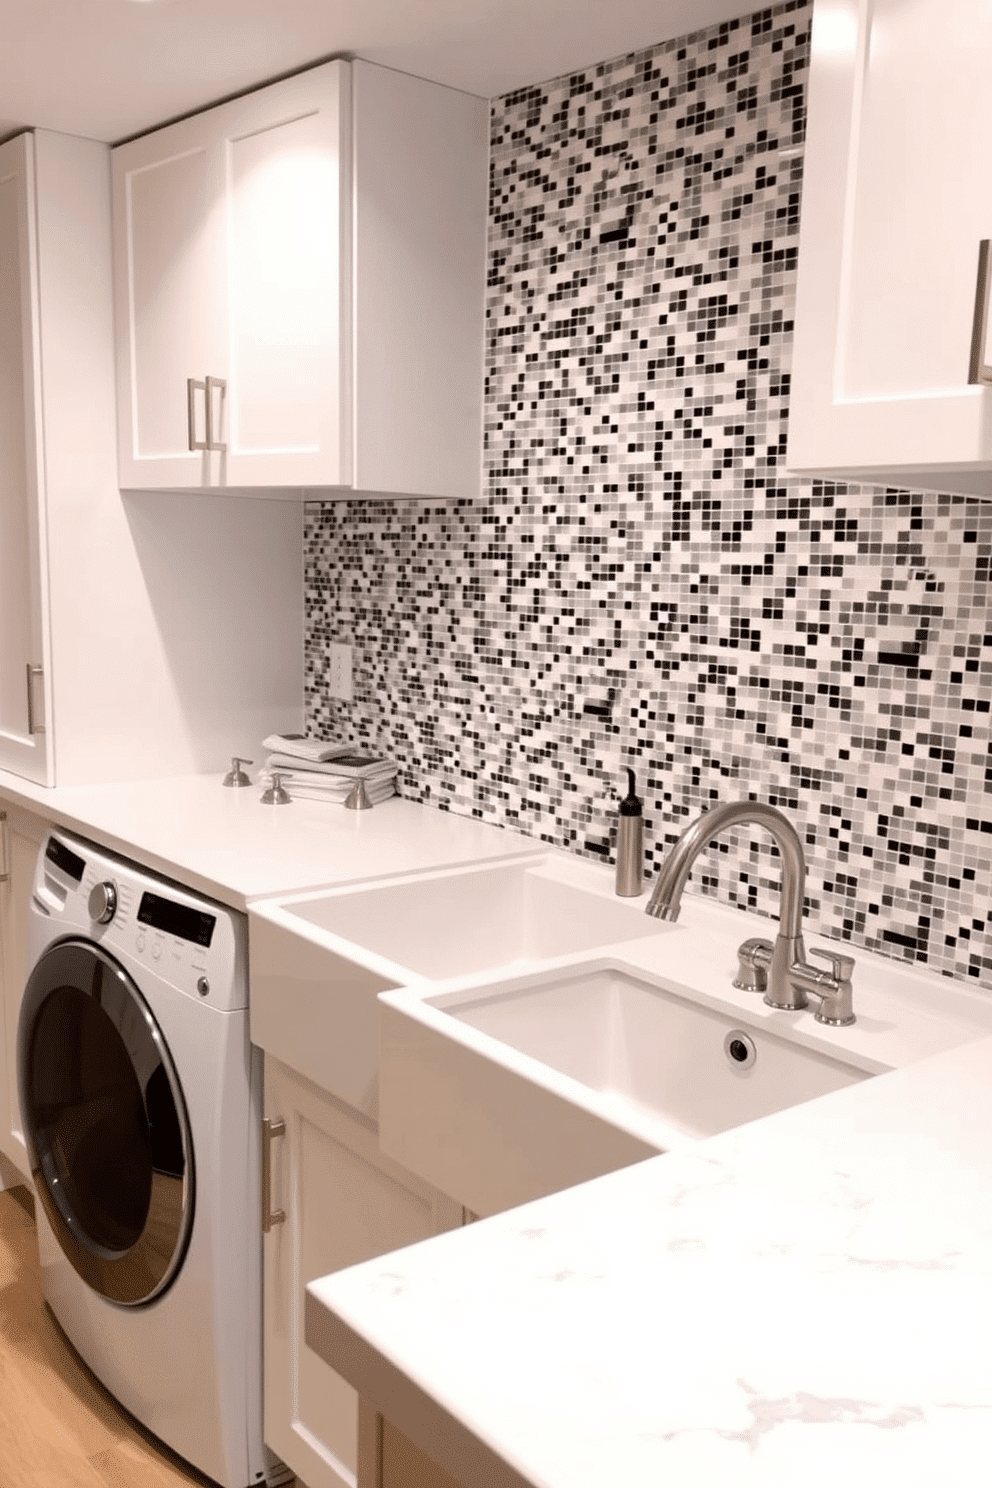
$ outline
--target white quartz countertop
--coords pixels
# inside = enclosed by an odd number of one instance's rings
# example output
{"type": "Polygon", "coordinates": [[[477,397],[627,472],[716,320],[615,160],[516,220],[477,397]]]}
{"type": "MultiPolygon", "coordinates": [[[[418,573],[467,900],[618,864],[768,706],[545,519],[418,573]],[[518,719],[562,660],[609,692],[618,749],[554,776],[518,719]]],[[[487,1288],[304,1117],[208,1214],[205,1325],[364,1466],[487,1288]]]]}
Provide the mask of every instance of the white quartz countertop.
{"type": "Polygon", "coordinates": [[[225,789],[218,774],[88,786],[44,788],[0,770],[0,799],[20,806],[238,909],[259,898],[437,867],[517,855],[529,844],[516,833],[395,797],[364,812],[349,811],[339,804],[298,800],[283,806],[262,806],[260,787],[225,789]]]}
{"type": "Polygon", "coordinates": [[[661,1156],[312,1283],[307,1291],[307,1342],[467,1488],[604,1488],[760,1488],[847,1484],[932,1488],[989,1482],[992,1446],[992,1039],[986,1038],[668,1155],[661,1156]]]}
{"type": "MultiPolygon", "coordinates": [[[[306,1336],[319,1353],[468,1488],[599,1488],[611,1482],[630,1488],[777,1488],[778,1484],[898,1483],[905,1488],[986,1483],[992,1456],[992,1047],[964,989],[947,984],[964,1044],[923,1060],[931,987],[924,987],[905,1031],[906,970],[859,954],[859,1024],[832,1033],[868,1067],[907,1063],[863,1083],[310,1284],[306,1336]]],[[[259,789],[225,790],[216,775],[46,790],[0,771],[0,797],[241,910],[260,899],[544,851],[518,834],[396,798],[362,814],[315,801],[263,808],[259,789]]],[[[740,917],[689,898],[681,918],[693,944],[693,977],[722,987],[740,917]]],[[[678,973],[680,934],[626,945],[623,957],[633,968],[678,973]]]]}

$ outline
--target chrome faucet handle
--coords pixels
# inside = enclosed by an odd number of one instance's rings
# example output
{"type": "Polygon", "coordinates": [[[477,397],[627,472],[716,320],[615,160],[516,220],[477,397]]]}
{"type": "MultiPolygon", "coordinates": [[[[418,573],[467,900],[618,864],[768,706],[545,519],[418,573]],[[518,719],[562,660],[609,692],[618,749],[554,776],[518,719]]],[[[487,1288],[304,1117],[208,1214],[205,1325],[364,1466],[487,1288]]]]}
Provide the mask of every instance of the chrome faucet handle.
{"type": "Polygon", "coordinates": [[[831,964],[829,978],[823,973],[813,971],[814,985],[804,980],[804,991],[818,1002],[814,1016],[816,1021],[832,1026],[845,1026],[853,1024],[856,1020],[853,1008],[851,977],[856,963],[852,957],[821,947],[811,947],[808,955],[820,957],[831,964]]]}
{"type": "Polygon", "coordinates": [[[768,969],[773,953],[772,942],[762,938],[751,938],[742,943],[738,949],[738,973],[731,984],[737,989],[761,992],[766,992],[768,984],[768,969]]]}
{"type": "Polygon", "coordinates": [[[344,804],[347,809],[356,810],[364,810],[371,809],[373,804],[368,794],[365,782],[362,778],[358,778],[346,797],[344,804]]]}
{"type": "Polygon", "coordinates": [[[250,765],[255,763],[251,760],[243,757],[232,757],[231,764],[231,769],[225,776],[221,784],[226,787],[245,787],[250,785],[251,781],[246,772],[241,769],[241,765],[250,765]]]}
{"type": "Polygon", "coordinates": [[[271,782],[260,798],[262,804],[272,804],[277,805],[290,804],[292,799],[283,786],[283,780],[286,774],[273,771],[271,775],[271,782]]]}
{"type": "Polygon", "coordinates": [[[808,955],[817,956],[829,962],[831,975],[838,983],[850,981],[856,963],[854,958],[844,954],[838,953],[827,947],[809,947],[808,955]]]}

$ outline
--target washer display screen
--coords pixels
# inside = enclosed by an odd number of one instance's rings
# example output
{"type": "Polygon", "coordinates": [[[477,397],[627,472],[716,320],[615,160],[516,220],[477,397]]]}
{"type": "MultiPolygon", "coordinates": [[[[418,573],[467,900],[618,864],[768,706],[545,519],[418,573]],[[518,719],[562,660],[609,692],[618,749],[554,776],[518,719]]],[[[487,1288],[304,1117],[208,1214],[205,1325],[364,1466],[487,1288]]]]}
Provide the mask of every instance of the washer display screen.
{"type": "Polygon", "coordinates": [[[204,947],[210,947],[217,917],[206,912],[181,905],[165,897],[147,891],[142,894],[137,919],[141,923],[204,947]]]}
{"type": "Polygon", "coordinates": [[[46,858],[74,879],[78,884],[81,880],[85,867],[85,861],[75,853],[64,843],[53,837],[48,840],[45,854],[46,858]]]}

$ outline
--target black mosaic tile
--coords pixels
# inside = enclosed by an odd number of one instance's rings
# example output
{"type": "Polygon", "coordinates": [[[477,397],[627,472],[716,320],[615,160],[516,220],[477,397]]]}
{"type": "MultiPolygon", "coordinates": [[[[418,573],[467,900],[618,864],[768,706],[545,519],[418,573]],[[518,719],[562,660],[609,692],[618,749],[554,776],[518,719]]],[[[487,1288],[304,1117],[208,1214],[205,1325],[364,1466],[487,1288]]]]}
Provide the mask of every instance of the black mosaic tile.
{"type": "MultiPolygon", "coordinates": [[[[486,491],[482,499],[441,503],[337,502],[306,509],[306,709],[310,731],[374,741],[402,763],[401,794],[524,831],[587,856],[609,858],[620,766],[633,764],[644,799],[649,870],[697,812],[714,801],[749,797],[779,804],[807,842],[809,928],[986,986],[992,971],[992,744],[989,729],[992,629],[988,616],[992,504],[795,478],[784,471],[810,5],[799,0],[498,99],[493,110],[486,413],[486,491]],[[334,639],[355,644],[355,702],[341,705],[327,694],[327,644],[334,639]]],[[[694,885],[724,902],[770,915],[777,911],[777,858],[760,832],[738,831],[701,858],[694,885]]]]}

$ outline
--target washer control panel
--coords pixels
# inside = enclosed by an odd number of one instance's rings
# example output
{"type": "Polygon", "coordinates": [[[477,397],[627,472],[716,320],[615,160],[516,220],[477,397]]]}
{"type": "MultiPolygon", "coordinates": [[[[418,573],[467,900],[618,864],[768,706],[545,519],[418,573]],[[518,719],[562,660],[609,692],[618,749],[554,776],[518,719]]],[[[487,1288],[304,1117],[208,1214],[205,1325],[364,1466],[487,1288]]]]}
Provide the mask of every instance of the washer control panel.
{"type": "Polygon", "coordinates": [[[112,952],[145,966],[147,970],[198,1000],[227,1011],[247,1006],[246,965],[246,923],[243,915],[180,887],[110,853],[60,831],[50,834],[37,865],[34,890],[38,909],[60,921],[64,933],[89,935],[112,952]]]}
{"type": "Polygon", "coordinates": [[[90,893],[88,899],[88,911],[91,919],[98,924],[107,924],[112,920],[117,910],[118,898],[117,886],[111,879],[95,884],[90,893]]]}

